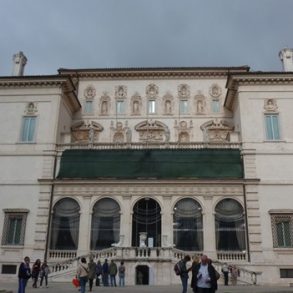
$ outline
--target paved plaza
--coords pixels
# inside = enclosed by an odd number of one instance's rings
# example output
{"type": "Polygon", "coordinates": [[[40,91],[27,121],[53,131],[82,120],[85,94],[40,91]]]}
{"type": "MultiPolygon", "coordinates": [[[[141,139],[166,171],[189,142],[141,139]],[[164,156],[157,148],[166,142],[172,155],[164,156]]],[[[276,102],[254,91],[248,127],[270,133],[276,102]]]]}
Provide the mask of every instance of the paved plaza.
{"type": "MultiPolygon", "coordinates": [[[[181,293],[181,287],[178,285],[173,285],[171,286],[127,286],[122,288],[116,287],[94,287],[92,292],[103,293],[114,293],[118,292],[137,293],[181,293]]],[[[293,288],[287,287],[277,287],[255,286],[220,286],[217,293],[267,293],[286,293],[293,292],[293,288]]],[[[78,293],[78,290],[73,287],[70,283],[53,283],[49,285],[49,288],[40,288],[34,289],[31,287],[32,283],[30,282],[27,287],[26,293],[42,293],[67,293],[72,292],[78,293]]],[[[9,292],[17,293],[17,287],[16,283],[8,282],[10,283],[0,283],[0,292],[5,289],[9,292]]],[[[189,287],[188,293],[192,293],[192,291],[189,287]]]]}

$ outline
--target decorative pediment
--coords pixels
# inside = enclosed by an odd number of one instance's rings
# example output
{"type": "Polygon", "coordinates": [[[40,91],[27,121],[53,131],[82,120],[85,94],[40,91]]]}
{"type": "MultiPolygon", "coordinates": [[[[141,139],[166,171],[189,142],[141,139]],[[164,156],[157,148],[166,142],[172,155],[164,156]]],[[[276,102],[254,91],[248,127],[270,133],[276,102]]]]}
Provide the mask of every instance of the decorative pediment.
{"type": "Polygon", "coordinates": [[[111,121],[111,127],[110,127],[112,134],[112,139],[113,143],[124,143],[126,142],[130,143],[132,138],[132,134],[131,130],[128,126],[127,120],[125,123],[125,127],[122,122],[116,122],[115,127],[113,121],[111,121]]]}
{"type": "Polygon", "coordinates": [[[275,99],[265,99],[264,104],[264,110],[267,112],[278,112],[278,108],[277,103],[275,99]]]}
{"type": "Polygon", "coordinates": [[[37,108],[37,104],[33,102],[29,102],[26,106],[25,110],[25,114],[28,115],[36,115],[37,111],[38,111],[37,108]]]}
{"type": "Polygon", "coordinates": [[[93,121],[89,122],[81,121],[77,121],[79,122],[74,123],[71,128],[71,139],[73,143],[94,143],[98,141],[98,137],[99,133],[103,131],[103,126],[98,123],[93,121]]]}
{"type": "Polygon", "coordinates": [[[118,99],[125,99],[127,96],[127,87],[123,85],[119,85],[115,87],[115,98],[118,99]]]}
{"type": "MultiPolygon", "coordinates": [[[[139,140],[143,142],[162,142],[166,140],[167,140],[165,133],[168,128],[165,124],[157,120],[153,121],[154,120],[146,120],[141,122],[135,126],[135,130],[139,132],[139,140]]],[[[167,135],[168,137],[168,132],[167,135]]]]}
{"type": "Polygon", "coordinates": [[[180,84],[178,87],[178,97],[182,99],[188,99],[190,96],[190,90],[189,85],[185,84],[180,84]]]}
{"type": "Polygon", "coordinates": [[[225,142],[229,141],[229,135],[234,129],[233,124],[232,126],[229,122],[222,120],[212,120],[205,123],[201,126],[201,130],[203,131],[204,135],[204,139],[205,141],[214,142],[225,142]]]}
{"type": "Polygon", "coordinates": [[[222,90],[220,86],[216,84],[212,84],[209,91],[210,95],[214,98],[219,98],[222,93],[222,90]]]}
{"type": "Polygon", "coordinates": [[[89,87],[88,85],[84,91],[84,95],[87,100],[91,100],[96,96],[96,92],[95,88],[91,85],[89,85],[89,87]]]}
{"type": "Polygon", "coordinates": [[[147,98],[152,99],[156,99],[158,95],[159,91],[159,89],[157,85],[153,84],[149,84],[146,88],[146,94],[147,98]]]}
{"type": "Polygon", "coordinates": [[[177,124],[177,120],[175,120],[175,125],[174,127],[177,131],[177,138],[178,142],[183,143],[187,143],[191,141],[191,139],[193,124],[191,120],[189,123],[189,125],[187,121],[181,121],[178,123],[177,124]]]}

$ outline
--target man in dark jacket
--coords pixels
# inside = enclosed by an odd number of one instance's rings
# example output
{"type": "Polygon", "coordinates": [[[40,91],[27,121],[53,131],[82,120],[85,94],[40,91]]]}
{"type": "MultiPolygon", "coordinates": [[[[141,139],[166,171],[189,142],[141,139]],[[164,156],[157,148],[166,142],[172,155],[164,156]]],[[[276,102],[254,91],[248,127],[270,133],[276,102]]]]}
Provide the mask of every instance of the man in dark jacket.
{"type": "Polygon", "coordinates": [[[208,258],[205,254],[201,258],[201,263],[197,264],[195,264],[192,268],[192,274],[191,287],[193,288],[193,292],[198,293],[212,293],[216,291],[218,287],[217,286],[217,282],[216,271],[212,264],[208,264],[208,258]]]}
{"type": "Polygon", "coordinates": [[[25,293],[25,290],[27,283],[28,280],[31,276],[30,262],[30,258],[29,257],[25,257],[24,260],[20,265],[18,273],[19,284],[18,293],[25,293]]]}
{"type": "Polygon", "coordinates": [[[187,255],[179,262],[180,268],[180,276],[182,284],[182,289],[183,287],[182,293],[187,293],[188,279],[189,278],[188,274],[189,270],[186,265],[191,259],[189,255],[187,255]]]}

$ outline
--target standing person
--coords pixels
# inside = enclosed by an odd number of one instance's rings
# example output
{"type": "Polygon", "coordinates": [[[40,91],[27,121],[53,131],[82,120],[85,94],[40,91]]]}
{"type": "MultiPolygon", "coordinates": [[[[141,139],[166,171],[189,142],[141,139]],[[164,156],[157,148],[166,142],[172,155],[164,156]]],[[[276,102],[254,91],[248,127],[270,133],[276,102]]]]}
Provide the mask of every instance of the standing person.
{"type": "Polygon", "coordinates": [[[32,275],[33,283],[32,287],[35,288],[37,288],[37,284],[40,271],[41,267],[41,263],[40,259],[37,259],[33,265],[32,270],[32,275]]]}
{"type": "Polygon", "coordinates": [[[237,284],[237,280],[239,273],[239,272],[238,268],[234,265],[232,265],[231,268],[231,282],[233,286],[236,286],[237,284]]]}
{"type": "Polygon", "coordinates": [[[103,285],[105,286],[109,286],[109,267],[107,259],[106,258],[102,266],[102,277],[103,285]]]}
{"type": "Polygon", "coordinates": [[[30,258],[26,256],[24,259],[24,262],[21,263],[19,267],[18,273],[18,277],[19,283],[18,293],[25,293],[25,289],[27,284],[28,279],[31,277],[30,261],[30,258]]]}
{"type": "Polygon", "coordinates": [[[122,260],[118,269],[119,275],[119,286],[125,286],[125,266],[123,261],[122,260]]]}
{"type": "Polygon", "coordinates": [[[91,258],[88,264],[89,274],[88,273],[89,285],[89,291],[92,291],[93,283],[94,278],[95,280],[96,272],[96,265],[92,258],[91,258]]]}
{"type": "Polygon", "coordinates": [[[184,260],[179,261],[180,271],[180,277],[182,285],[182,293],[187,293],[188,280],[189,276],[188,275],[189,269],[187,269],[187,261],[188,263],[191,259],[189,255],[187,255],[182,259],[184,260]]]}
{"type": "Polygon", "coordinates": [[[218,287],[217,286],[217,280],[216,271],[212,264],[208,262],[208,257],[204,254],[201,258],[201,263],[198,264],[192,267],[192,274],[191,287],[193,288],[193,292],[200,293],[212,293],[216,291],[218,287]]]}
{"type": "Polygon", "coordinates": [[[44,277],[45,279],[45,284],[48,289],[48,276],[50,272],[49,268],[46,261],[45,260],[41,266],[40,271],[40,287],[42,287],[43,281],[44,277]]]}
{"type": "Polygon", "coordinates": [[[111,262],[109,266],[109,271],[111,284],[112,288],[114,285],[116,288],[116,276],[118,271],[116,263],[115,264],[114,260],[111,260],[111,262]]]}
{"type": "Polygon", "coordinates": [[[227,264],[228,263],[224,263],[223,267],[222,268],[222,272],[224,276],[224,285],[227,286],[228,286],[229,278],[229,268],[227,264]]]}
{"type": "Polygon", "coordinates": [[[102,266],[100,261],[99,259],[96,265],[96,286],[100,286],[100,275],[102,275],[102,266]]]}
{"type": "Polygon", "coordinates": [[[89,271],[88,266],[84,257],[81,258],[81,263],[79,265],[77,269],[77,278],[79,279],[80,283],[80,291],[81,293],[85,293],[86,285],[86,284],[88,280],[88,275],[89,271]]]}

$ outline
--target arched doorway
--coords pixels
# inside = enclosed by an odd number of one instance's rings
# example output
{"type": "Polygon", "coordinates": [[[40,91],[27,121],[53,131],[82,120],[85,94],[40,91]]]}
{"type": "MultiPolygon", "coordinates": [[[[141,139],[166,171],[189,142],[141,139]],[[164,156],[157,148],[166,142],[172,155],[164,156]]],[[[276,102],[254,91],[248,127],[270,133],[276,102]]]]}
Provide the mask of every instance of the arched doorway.
{"type": "Polygon", "coordinates": [[[149,285],[149,267],[146,265],[138,265],[136,268],[136,285],[149,285]]]}
{"type": "Polygon", "coordinates": [[[79,214],[80,208],[77,202],[70,198],[66,198],[61,200],[56,203],[53,209],[53,215],[52,219],[51,232],[50,249],[57,250],[77,250],[78,246],[79,224],[80,215],[79,214]]]}
{"type": "Polygon", "coordinates": [[[132,246],[137,247],[142,246],[140,242],[140,234],[141,236],[144,232],[146,236],[146,241],[145,245],[151,247],[161,247],[161,209],[158,203],[154,200],[150,198],[145,198],[138,201],[135,205],[133,209],[132,234],[132,246]]]}
{"type": "Polygon", "coordinates": [[[120,232],[120,208],[117,202],[110,198],[103,198],[97,202],[94,206],[93,211],[91,229],[91,250],[99,250],[104,248],[111,247],[111,244],[119,242],[120,232]]]}
{"type": "Polygon", "coordinates": [[[196,201],[190,198],[186,198],[178,201],[174,208],[173,225],[174,237],[174,241],[175,247],[182,250],[191,251],[203,251],[203,233],[202,210],[200,204],[196,201]]]}
{"type": "Polygon", "coordinates": [[[224,199],[218,203],[215,209],[216,244],[217,250],[222,251],[242,251],[246,250],[245,234],[245,230],[244,211],[242,206],[236,200],[232,199],[224,199]]]}

